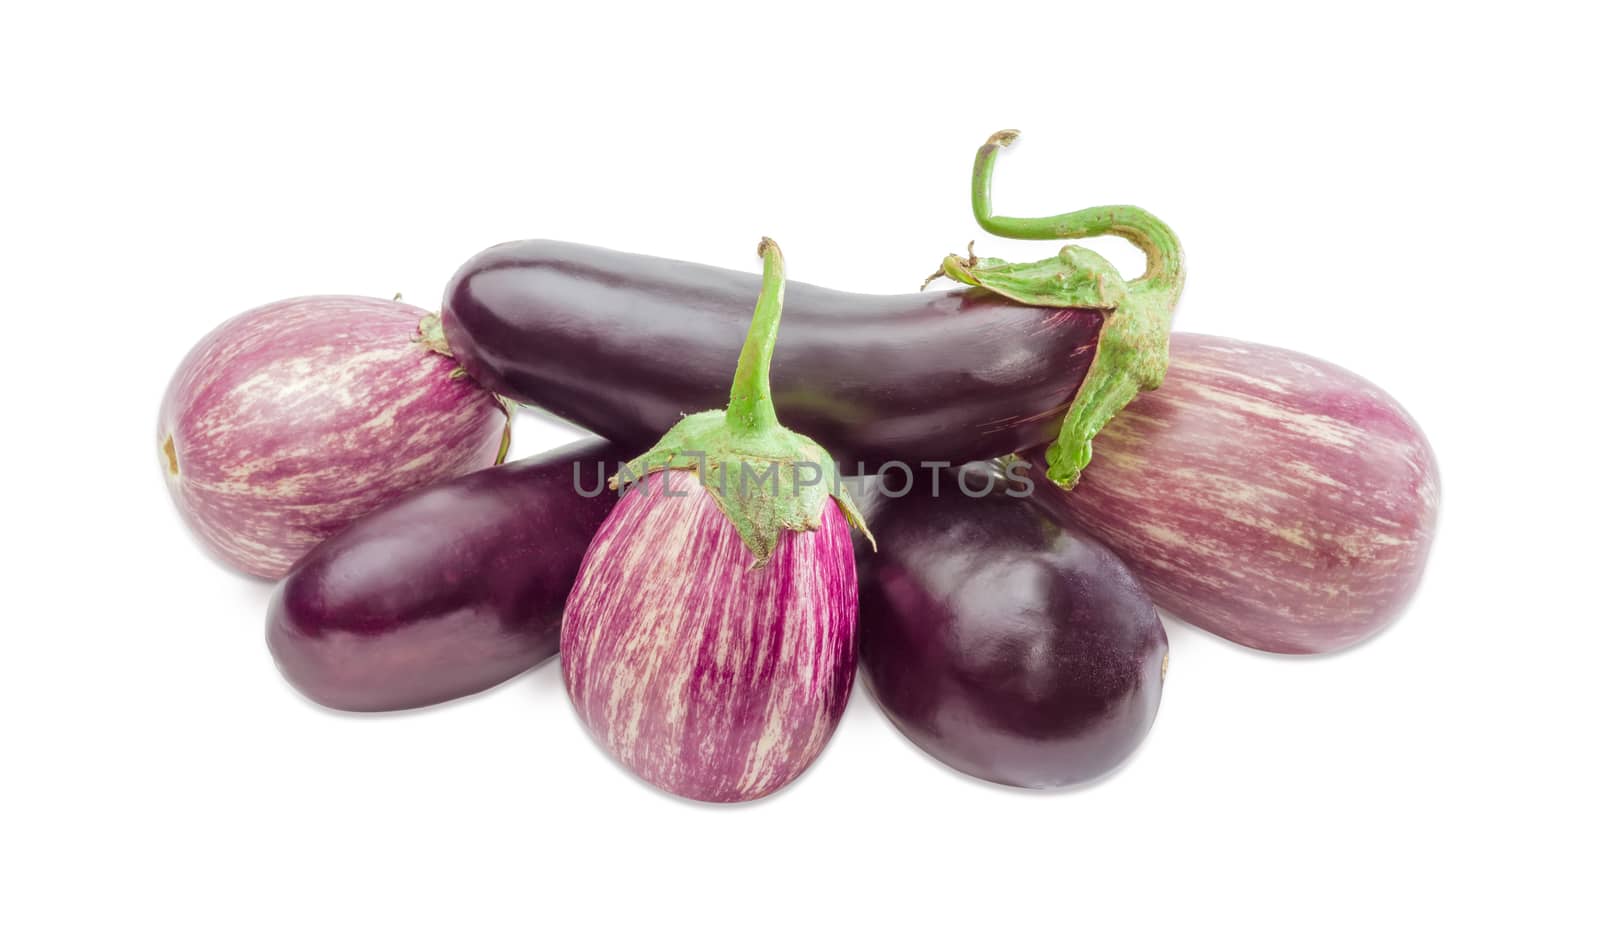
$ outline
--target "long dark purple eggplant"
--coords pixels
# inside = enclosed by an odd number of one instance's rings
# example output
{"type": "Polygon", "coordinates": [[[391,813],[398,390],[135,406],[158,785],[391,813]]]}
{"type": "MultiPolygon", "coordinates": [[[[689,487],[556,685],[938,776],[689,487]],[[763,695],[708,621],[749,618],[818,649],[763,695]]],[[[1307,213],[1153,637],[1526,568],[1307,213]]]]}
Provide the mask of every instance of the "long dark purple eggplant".
{"type": "MultiPolygon", "coordinates": [[[[858,462],[874,469],[885,462],[960,461],[1000,455],[1053,439],[1095,353],[1101,315],[1097,310],[1032,307],[977,290],[872,297],[791,282],[784,305],[784,343],[773,358],[772,385],[778,414],[828,447],[848,473],[858,462]]],[[[757,274],[549,240],[529,240],[491,247],[466,262],[448,286],[441,316],[449,349],[472,377],[499,395],[544,409],[612,440],[649,441],[687,414],[723,406],[761,279],[757,274]]]]}
{"type": "Polygon", "coordinates": [[[556,654],[564,605],[588,545],[616,501],[616,492],[604,488],[600,465],[610,472],[631,453],[603,441],[590,440],[523,461],[485,470],[418,491],[360,520],[313,549],[297,563],[275,592],[267,620],[267,641],[283,675],[308,698],[335,709],[377,712],[417,707],[473,694],[513,677],[556,654]]]}
{"type": "MultiPolygon", "coordinates": [[[[1126,283],[1104,257],[1070,244],[1048,260],[1018,264],[971,254],[947,256],[937,274],[967,286],[942,293],[867,296],[790,283],[785,304],[784,341],[771,366],[776,410],[789,424],[827,446],[842,468],[988,459],[1052,441],[1050,477],[1069,486],[1089,460],[1091,438],[1138,390],[1156,387],[1166,367],[1166,336],[1183,282],[1183,252],[1169,227],[1131,205],[1098,207],[1040,219],[995,216],[988,200],[995,155],[1017,135],[997,132],[978,152],[972,179],[973,209],[981,227],[999,236],[1051,240],[1115,234],[1136,244],[1148,259],[1145,274],[1126,283]]],[[[535,405],[615,441],[646,442],[687,414],[721,407],[760,279],[752,274],[562,242],[530,240],[493,246],[464,263],[447,287],[438,324],[423,331],[432,346],[451,355],[481,384],[509,400],[535,405]]]]}
{"type": "Polygon", "coordinates": [[[990,781],[1032,788],[1061,787],[1105,775],[1131,754],[1154,723],[1166,668],[1167,639],[1154,605],[1129,569],[1105,546],[1057,521],[1031,497],[1011,496],[1027,483],[999,479],[988,465],[969,465],[960,472],[914,483],[903,497],[891,498],[885,491],[889,477],[864,492],[862,508],[878,539],[878,553],[858,544],[861,664],[872,693],[903,734],[946,765],[990,781]]]}

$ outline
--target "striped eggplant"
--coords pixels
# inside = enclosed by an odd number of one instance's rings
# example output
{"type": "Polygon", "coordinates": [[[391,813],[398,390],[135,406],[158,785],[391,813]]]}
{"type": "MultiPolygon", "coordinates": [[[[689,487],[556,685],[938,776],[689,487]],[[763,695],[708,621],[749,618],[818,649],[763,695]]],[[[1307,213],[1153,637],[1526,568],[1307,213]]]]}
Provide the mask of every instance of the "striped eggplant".
{"type": "Polygon", "coordinates": [[[762,797],[792,782],[820,753],[843,713],[854,677],[857,589],[848,523],[861,523],[824,450],[778,424],[768,376],[782,303],[783,265],[776,244],[762,240],[763,283],[726,409],[688,415],[627,469],[639,472],[587,551],[564,616],[560,642],[563,678],[578,715],[599,743],[634,774],[671,793],[701,801],[736,802],[762,797]]]}
{"type": "Polygon", "coordinates": [[[862,504],[882,544],[882,553],[860,558],[862,671],[873,697],[906,736],[941,762],[982,779],[1027,788],[1056,788],[1089,781],[1109,773],[1137,748],[1156,719],[1166,670],[1167,638],[1154,604],[1127,567],[1103,545],[1052,518],[1048,510],[991,470],[975,464],[895,496],[881,490],[867,490],[862,504]]]}
{"type": "Polygon", "coordinates": [[[540,456],[483,470],[421,489],[355,522],[302,557],[276,590],[267,614],[267,643],[280,670],[293,687],[317,703],[344,711],[384,711],[418,707],[461,697],[497,685],[556,654],[563,608],[586,549],[617,497],[595,486],[628,455],[605,441],[590,439],[540,456]]]}
{"type": "Polygon", "coordinates": [[[364,514],[420,486],[494,464],[504,456],[510,432],[508,411],[497,399],[462,374],[453,361],[422,345],[419,324],[430,314],[402,302],[347,296],[312,296],[285,300],[253,309],[222,324],[191,350],[170,381],[160,411],[156,444],[166,483],[180,511],[201,542],[223,562],[258,577],[278,578],[306,551],[364,514]]]}
{"type": "MultiPolygon", "coordinates": [[[[1162,388],[1142,395],[1097,435],[1095,460],[1074,490],[1065,493],[1038,479],[1038,495],[1065,519],[1106,543],[1129,564],[1158,604],[1197,626],[1244,645],[1284,653],[1320,653],[1347,647],[1380,631],[1398,616],[1418,586],[1434,533],[1439,501],[1439,475],[1434,455],[1417,423],[1387,393],[1347,370],[1295,352],[1221,338],[1180,333],[1171,338],[1171,367],[1162,388]]],[[[1036,468],[1045,461],[1038,451],[1024,455],[1036,468]]]]}
{"type": "Polygon", "coordinates": [[[742,537],[692,471],[656,472],[626,493],[594,539],[566,608],[561,649],[563,676],[578,714],[597,739],[625,766],[657,787],[697,800],[731,802],[761,797],[789,783],[819,755],[843,714],[855,672],[857,585],[848,526],[835,504],[823,506],[820,526],[804,533],[784,531],[765,566],[755,570],[742,537]]]}

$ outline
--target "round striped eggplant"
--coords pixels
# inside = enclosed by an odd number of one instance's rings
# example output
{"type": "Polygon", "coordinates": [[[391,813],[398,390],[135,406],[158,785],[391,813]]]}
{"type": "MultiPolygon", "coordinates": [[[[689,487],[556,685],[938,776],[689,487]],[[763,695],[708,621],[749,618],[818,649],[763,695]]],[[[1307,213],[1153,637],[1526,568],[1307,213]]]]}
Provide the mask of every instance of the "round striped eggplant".
{"type": "Polygon", "coordinates": [[[861,523],[829,457],[815,442],[778,424],[768,377],[783,300],[783,264],[776,244],[762,240],[763,283],[726,408],[689,415],[671,428],[651,450],[628,465],[639,473],[596,536],[567,603],[561,635],[562,674],[577,713],[600,744],[631,771],[666,791],[697,800],[734,803],[764,796],[793,781],[819,754],[843,714],[854,675],[857,593],[854,561],[847,523],[861,523]]]}
{"type": "Polygon", "coordinates": [[[208,335],[185,358],[169,384],[160,411],[156,448],[169,490],[188,524],[205,546],[228,565],[264,578],[280,578],[297,558],[362,515],[418,487],[494,464],[504,453],[509,433],[509,414],[496,398],[460,373],[454,361],[421,345],[418,325],[428,313],[402,302],[347,296],[315,296],[280,301],[238,315],[208,335]]]}
{"type": "MultiPolygon", "coordinates": [[[[1179,333],[1171,337],[1171,365],[1162,388],[1142,395],[1097,435],[1094,460],[1075,489],[1065,493],[1038,478],[1038,495],[1064,518],[1109,545],[1131,566],[1156,602],[1187,622],[1247,646],[1283,653],[1322,653],[1350,646],[1380,631],[1400,613],[1419,584],[1434,532],[1439,500],[1439,474],[1433,453],[1415,421],[1386,393],[1350,371],[1292,351],[1221,338],[1179,333]]],[[[1032,451],[1026,455],[1036,475],[1044,457],[1032,451]]]]}
{"type": "Polygon", "coordinates": [[[521,673],[556,654],[563,608],[588,544],[617,499],[614,493],[598,488],[604,475],[628,455],[606,442],[592,439],[529,459],[472,473],[413,493],[361,519],[303,556],[276,590],[267,617],[267,642],[280,670],[296,689],[320,704],[340,710],[383,711],[425,706],[479,692],[521,673]]]}
{"type": "Polygon", "coordinates": [[[569,599],[561,641],[562,674],[580,718],[602,746],[633,773],[671,793],[702,801],[733,802],[759,798],[791,782],[819,755],[843,715],[855,673],[857,584],[846,518],[831,504],[823,507],[821,525],[804,533],[784,531],[765,566],[752,568],[753,554],[694,471],[655,472],[628,491],[594,539],[569,599]]]}
{"type": "Polygon", "coordinates": [[[882,490],[867,491],[863,504],[881,542],[882,553],[861,557],[861,653],[863,673],[874,697],[903,734],[942,763],[985,780],[1029,788],[1059,788],[1107,774],[1133,752],[1152,726],[1159,707],[1168,651],[1167,637],[1154,605],[1127,567],[1102,544],[1058,522],[1020,488],[978,464],[893,498],[882,490]]]}

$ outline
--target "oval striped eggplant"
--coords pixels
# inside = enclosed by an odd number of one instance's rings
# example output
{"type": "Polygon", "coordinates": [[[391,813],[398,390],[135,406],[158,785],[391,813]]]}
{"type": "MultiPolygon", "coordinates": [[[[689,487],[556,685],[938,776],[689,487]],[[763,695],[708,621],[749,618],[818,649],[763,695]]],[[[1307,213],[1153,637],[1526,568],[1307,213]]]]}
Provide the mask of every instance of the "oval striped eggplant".
{"type": "Polygon", "coordinates": [[[693,471],[656,472],[627,492],[593,540],[569,600],[560,642],[563,678],[580,718],[602,746],[633,773],[671,793],[703,801],[734,802],[759,798],[789,783],[819,755],[843,714],[855,675],[857,584],[846,518],[832,505],[824,506],[821,526],[805,533],[784,531],[766,565],[756,569],[741,536],[693,471]]]}
{"type": "Polygon", "coordinates": [[[1027,453],[1039,496],[1062,516],[1113,548],[1139,576],[1156,602],[1187,622],[1247,646],[1283,653],[1326,652],[1350,646],[1380,631],[1400,613],[1419,584],[1436,525],[1440,478],[1432,450],[1416,422],[1385,392],[1350,371],[1288,350],[1215,337],[1178,333],[1171,337],[1171,365],[1161,389],[1141,395],[1096,436],[1094,460],[1075,489],[1063,493],[1037,476],[1044,459],[1039,452],[1027,453]]]}
{"type": "Polygon", "coordinates": [[[784,270],[776,243],[761,241],[762,285],[725,409],[691,414],[674,425],[649,452],[628,464],[637,477],[600,530],[585,557],[563,619],[561,646],[563,677],[577,713],[601,745],[638,776],[670,792],[706,802],[738,802],[765,796],[794,780],[820,753],[843,713],[854,675],[857,596],[854,557],[847,524],[862,522],[827,453],[813,441],[778,424],[769,375],[783,300],[784,270]]]}
{"type": "Polygon", "coordinates": [[[593,439],[521,461],[488,469],[419,490],[359,520],[300,559],[275,592],[267,618],[267,643],[283,676],[304,695],[325,706],[349,711],[384,711],[418,707],[462,697],[499,684],[556,654],[562,613],[585,550],[616,499],[613,492],[590,488],[628,455],[606,442],[593,439]]]}
{"type": "Polygon", "coordinates": [[[208,335],[185,358],[169,384],[160,411],[156,445],[167,485],[184,518],[204,545],[220,559],[244,572],[267,578],[280,578],[297,558],[362,515],[418,487],[494,464],[503,454],[509,434],[509,416],[497,399],[459,372],[455,362],[420,345],[418,327],[426,311],[401,302],[349,296],[313,296],[279,301],[238,315],[208,335]]]}

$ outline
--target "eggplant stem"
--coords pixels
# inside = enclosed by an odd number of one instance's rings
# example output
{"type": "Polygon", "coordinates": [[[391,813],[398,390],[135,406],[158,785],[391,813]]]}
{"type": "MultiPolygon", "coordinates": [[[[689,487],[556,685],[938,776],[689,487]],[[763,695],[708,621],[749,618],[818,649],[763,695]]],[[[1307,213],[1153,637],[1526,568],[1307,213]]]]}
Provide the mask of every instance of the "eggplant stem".
{"type": "Polygon", "coordinates": [[[757,249],[763,260],[762,285],[748,333],[741,351],[731,388],[726,416],[729,429],[741,435],[756,435],[779,427],[771,393],[770,366],[775,347],[785,291],[785,268],[781,250],[771,238],[763,237],[757,249]]]}
{"type": "Polygon", "coordinates": [[[493,397],[505,415],[501,441],[494,464],[498,466],[506,462],[511,444],[513,421],[517,405],[509,399],[497,394],[493,397]]]}
{"type": "Polygon", "coordinates": [[[640,475],[666,469],[692,469],[755,558],[752,569],[767,564],[784,533],[812,531],[821,527],[827,504],[834,503],[847,522],[872,537],[826,450],[810,438],[784,428],[777,419],[770,386],[770,369],[782,310],[785,285],[784,260],[776,242],[764,237],[757,248],[763,260],[762,286],[737,364],[727,410],[709,410],[683,416],[650,450],[626,466],[640,475]],[[738,487],[730,490],[729,475],[739,477],[738,487]],[[759,487],[770,479],[770,498],[759,487]],[[817,472],[816,480],[802,478],[802,472],[817,472]],[[753,471],[758,479],[753,487],[748,480],[753,471]]]}
{"type": "Polygon", "coordinates": [[[449,358],[454,358],[443,329],[441,312],[426,312],[420,320],[417,329],[417,340],[424,348],[449,358]]]}
{"type": "Polygon", "coordinates": [[[971,185],[972,208],[978,223],[986,231],[1000,237],[1037,240],[1075,239],[1106,235],[1118,236],[1131,242],[1146,256],[1146,269],[1138,281],[1175,294],[1181,290],[1184,276],[1181,248],[1174,232],[1161,220],[1139,207],[1124,205],[1099,206],[1048,217],[1023,218],[993,215],[991,191],[996,155],[1019,136],[1016,130],[1005,130],[995,133],[977,152],[971,185]]]}
{"type": "Polygon", "coordinates": [[[959,283],[982,288],[1023,304],[1061,308],[1087,308],[1102,311],[1102,322],[1094,358],[1074,396],[1056,440],[1047,453],[1049,479],[1070,490],[1092,457],[1092,439],[1138,392],[1158,387],[1166,374],[1171,317],[1184,283],[1183,254],[1175,234],[1161,220],[1140,208],[1125,205],[1094,207],[1049,217],[1026,218],[995,216],[990,199],[995,156],[1017,138],[1016,130],[1004,130],[990,137],[978,151],[971,181],[972,209],[981,228],[1000,237],[1040,240],[1065,240],[1106,235],[1122,237],[1142,249],[1147,261],[1143,276],[1126,283],[1107,260],[1085,247],[1067,243],[1053,259],[1018,264],[995,258],[946,256],[941,273],[959,283]]]}

